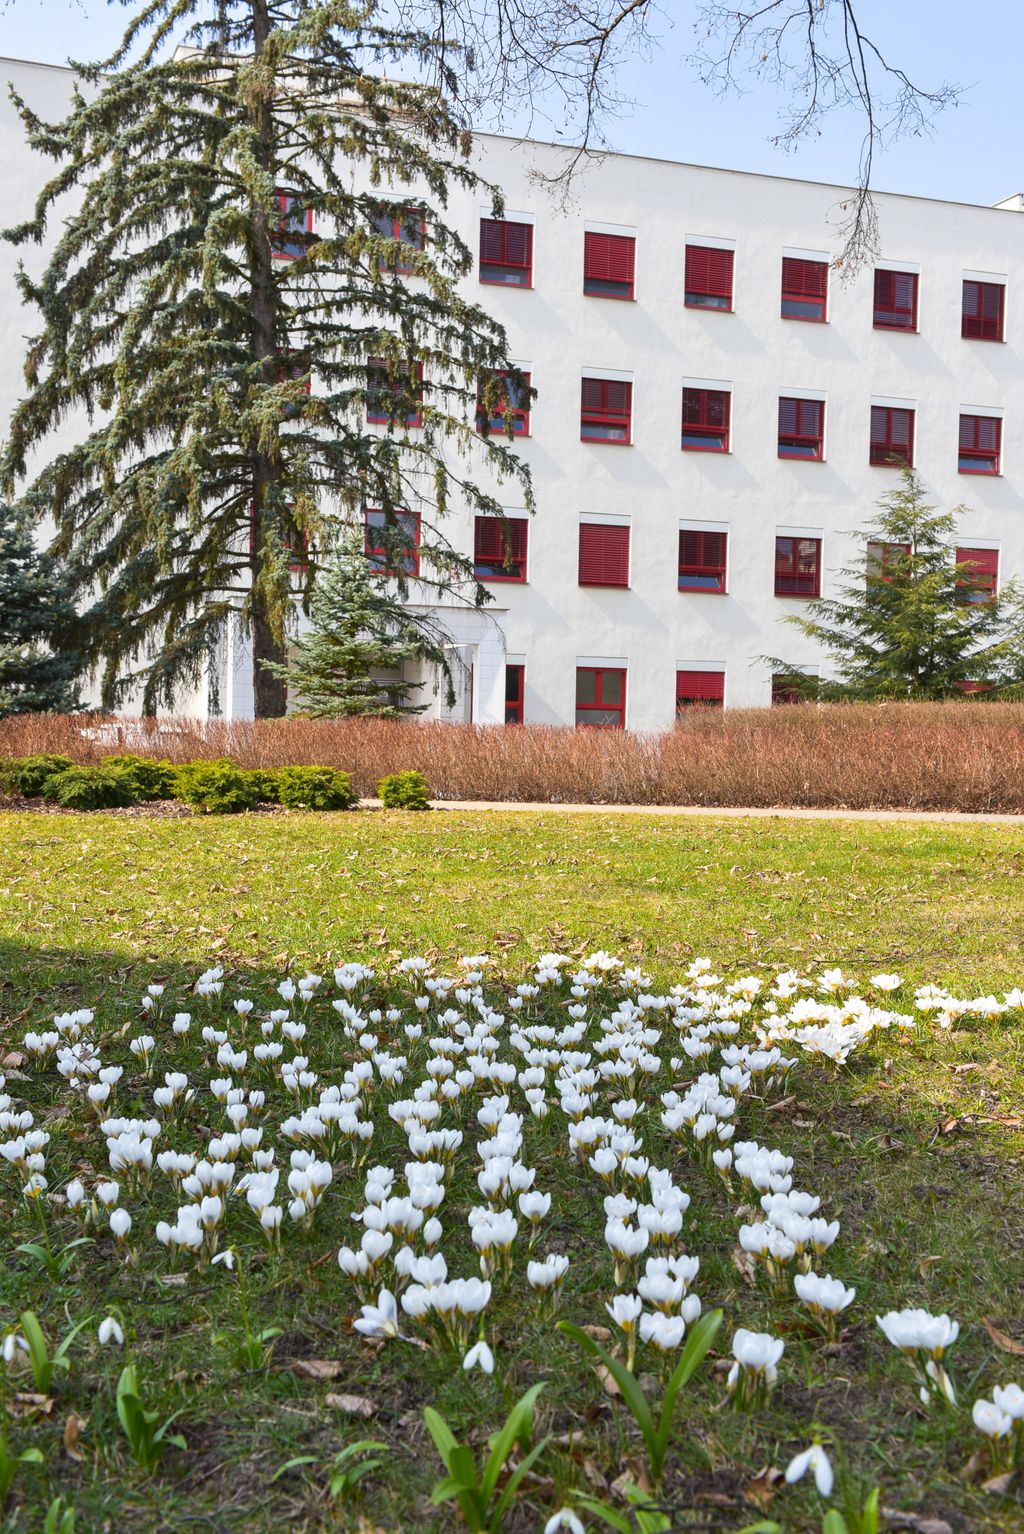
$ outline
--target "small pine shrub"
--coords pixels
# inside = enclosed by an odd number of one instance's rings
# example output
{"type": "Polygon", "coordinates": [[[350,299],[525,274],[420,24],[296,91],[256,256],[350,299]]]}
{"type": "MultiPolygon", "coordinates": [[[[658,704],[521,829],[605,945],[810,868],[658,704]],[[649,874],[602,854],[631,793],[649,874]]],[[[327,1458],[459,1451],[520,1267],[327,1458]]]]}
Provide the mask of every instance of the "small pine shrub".
{"type": "Polygon", "coordinates": [[[211,814],[230,814],[251,810],[257,801],[259,787],[251,781],[253,774],[238,767],[226,757],[216,760],[191,763],[177,768],[175,776],[175,796],[199,812],[211,814]]]}
{"type": "Polygon", "coordinates": [[[278,802],[289,808],[325,811],[350,809],[355,801],[349,774],[324,766],[297,766],[280,768],[277,772],[278,802]]]}
{"type": "Polygon", "coordinates": [[[420,811],[429,809],[428,786],[423,774],[417,771],[408,771],[388,775],[380,779],[378,785],[378,794],[385,808],[391,808],[420,811]]]}
{"type": "Polygon", "coordinates": [[[83,810],[96,810],[130,806],[138,801],[131,778],[127,773],[109,766],[72,766],[47,778],[42,795],[49,801],[54,802],[64,809],[83,810]]]}
{"type": "Polygon", "coordinates": [[[66,771],[75,765],[68,756],[49,754],[38,754],[17,758],[11,758],[0,764],[0,785],[8,792],[28,797],[41,797],[49,777],[66,771]]]}
{"type": "Polygon", "coordinates": [[[172,799],[175,793],[176,769],[169,761],[156,761],[130,754],[103,757],[102,762],[104,766],[122,773],[131,781],[138,802],[172,799]]]}
{"type": "Polygon", "coordinates": [[[249,769],[244,770],[256,796],[256,803],[279,803],[279,770],[249,769]]]}

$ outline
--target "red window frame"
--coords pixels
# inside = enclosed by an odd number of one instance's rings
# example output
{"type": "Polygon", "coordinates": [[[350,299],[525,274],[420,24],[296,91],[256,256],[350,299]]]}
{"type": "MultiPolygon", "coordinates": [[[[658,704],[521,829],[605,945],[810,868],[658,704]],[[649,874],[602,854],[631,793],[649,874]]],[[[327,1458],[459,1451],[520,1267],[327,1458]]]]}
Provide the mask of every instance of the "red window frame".
{"type": "Polygon", "coordinates": [[[685,254],[684,300],[685,307],[731,312],[733,308],[734,268],[735,251],[696,245],[686,245],[685,254]]]}
{"type": "Polygon", "coordinates": [[[408,377],[392,369],[383,358],[370,358],[367,363],[366,376],[366,419],[369,424],[382,424],[392,427],[401,424],[408,428],[419,428],[422,424],[423,363],[415,363],[414,370],[418,383],[414,391],[408,391],[408,377]],[[373,400],[375,395],[399,395],[410,392],[417,407],[404,417],[389,411],[373,400]]]}
{"type": "MultiPolygon", "coordinates": [[[[626,668],[595,667],[578,667],[576,673],[575,725],[579,727],[624,729],[625,725],[626,691],[626,668]],[[581,679],[590,676],[594,677],[593,698],[581,698],[581,679]],[[589,713],[594,714],[612,715],[612,718],[589,719],[585,716],[589,713]]],[[[583,686],[587,693],[591,690],[584,681],[583,686]]]]}
{"type": "Polygon", "coordinates": [[[298,260],[305,254],[308,247],[308,237],[313,231],[313,209],[303,208],[298,194],[280,189],[275,189],[275,197],[281,208],[281,216],[275,229],[271,231],[271,247],[273,260],[298,260]],[[301,222],[297,224],[293,209],[297,204],[301,222]]]}
{"type": "Polygon", "coordinates": [[[522,725],[524,721],[525,679],[525,665],[521,663],[505,664],[505,725],[522,725]]]}
{"type": "Polygon", "coordinates": [[[620,445],[631,445],[632,403],[632,383],[586,376],[581,382],[581,411],[580,440],[620,445]]]}
{"type": "Polygon", "coordinates": [[[582,586],[628,588],[630,569],[630,525],[584,522],[579,523],[578,568],[578,583],[582,586]]]}
{"type": "Polygon", "coordinates": [[[871,410],[869,461],[874,466],[892,466],[898,463],[913,467],[916,410],[909,408],[872,405],[871,410]]]}
{"type": "Polygon", "coordinates": [[[959,418],[958,471],[965,474],[999,475],[1001,466],[1001,418],[977,414],[961,414],[959,418]]]}
{"type": "Polygon", "coordinates": [[[828,292],[828,261],[783,256],[782,261],[781,298],[781,317],[807,322],[825,323],[828,292]]]}
{"type": "Polygon", "coordinates": [[[676,713],[691,708],[724,708],[724,672],[696,670],[676,670],[676,713]]]}
{"type": "MultiPolygon", "coordinates": [[[[380,205],[372,216],[371,222],[377,233],[400,242],[402,247],[414,253],[421,253],[426,247],[426,218],[422,207],[410,205],[399,207],[392,205],[380,205]]],[[[378,269],[400,275],[409,275],[415,269],[410,259],[401,257],[393,264],[382,256],[378,262],[378,269]]]]}
{"type": "Polygon", "coordinates": [[[583,290],[586,295],[626,301],[633,300],[635,292],[635,237],[584,231],[584,267],[583,290]]]}
{"type": "Polygon", "coordinates": [[[776,597],[811,599],[821,597],[821,561],[822,539],[777,534],[775,542],[775,562],[774,593],[776,597]]]}
{"type": "Polygon", "coordinates": [[[489,416],[485,413],[483,396],[485,384],[489,377],[507,381],[501,392],[511,411],[511,427],[513,436],[529,436],[531,421],[530,393],[532,376],[529,372],[521,375],[523,381],[521,390],[516,393],[518,387],[510,374],[504,371],[497,371],[491,374],[479,376],[477,390],[476,428],[482,435],[503,434],[508,432],[507,410],[501,410],[489,416]],[[511,379],[513,387],[511,393],[508,385],[511,379]]]}
{"type": "Polygon", "coordinates": [[[979,604],[994,601],[998,588],[999,550],[994,549],[982,549],[965,546],[956,548],[956,565],[972,565],[972,571],[967,578],[958,578],[956,584],[958,601],[970,604],[979,604]]]}
{"type": "Polygon", "coordinates": [[[376,508],[365,508],[364,513],[364,550],[367,557],[378,573],[387,576],[398,576],[415,577],[419,576],[420,558],[421,517],[419,513],[404,511],[386,512],[376,508]],[[406,568],[400,571],[386,562],[394,555],[394,548],[388,548],[382,539],[374,540],[372,536],[374,528],[385,528],[389,526],[388,518],[392,527],[396,529],[403,524],[409,524],[414,534],[414,540],[407,545],[406,568]],[[371,519],[384,519],[376,523],[371,519]]]}
{"type": "Polygon", "coordinates": [[[521,517],[503,519],[493,516],[477,515],[474,521],[474,576],[478,581],[526,583],[529,521],[521,517]]]}
{"type": "Polygon", "coordinates": [[[1006,284],[964,279],[962,289],[962,337],[1000,342],[1004,340],[1005,298],[1006,284]]]}
{"type": "Polygon", "coordinates": [[[731,393],[726,390],[684,387],[682,393],[681,449],[685,451],[727,453],[730,449],[731,393]]]}
{"type": "Polygon", "coordinates": [[[907,543],[897,543],[869,540],[867,546],[867,558],[866,573],[869,581],[880,581],[888,583],[893,578],[886,572],[895,557],[908,557],[911,552],[911,545],[907,543]]]}
{"type": "Polygon", "coordinates": [[[487,218],[480,218],[479,281],[485,284],[511,287],[530,288],[533,283],[533,224],[487,218]]]}
{"type": "Polygon", "coordinates": [[[771,707],[796,705],[814,701],[797,686],[786,673],[773,673],[771,680],[771,707]]]}
{"type": "MultiPolygon", "coordinates": [[[[302,558],[291,562],[289,568],[292,573],[304,573],[308,568],[311,545],[308,530],[302,529],[299,535],[302,558]]],[[[256,546],[255,523],[253,503],[249,505],[249,551],[250,557],[254,555],[256,546]]],[[[294,508],[292,503],[288,503],[288,511],[293,512],[294,508]]],[[[285,546],[291,551],[294,546],[287,542],[285,546]]]]}
{"type": "Polygon", "coordinates": [[[678,552],[678,589],[682,591],[724,594],[726,589],[727,533],[720,531],[688,530],[680,530],[678,552]]]}
{"type": "Polygon", "coordinates": [[[919,274],[876,267],[874,274],[873,327],[877,328],[908,331],[916,331],[918,327],[918,308],[919,274]]]}
{"type": "Polygon", "coordinates": [[[777,450],[779,458],[789,458],[821,462],[823,455],[825,402],[799,397],[780,397],[778,404],[778,439],[777,450]]]}
{"type": "MultiPolygon", "coordinates": [[[[277,382],[278,386],[302,380],[301,393],[307,397],[311,397],[311,374],[304,364],[288,364],[280,362],[277,372],[277,382]]],[[[282,414],[285,419],[292,419],[298,417],[302,411],[301,401],[286,401],[282,408],[282,414]]]]}

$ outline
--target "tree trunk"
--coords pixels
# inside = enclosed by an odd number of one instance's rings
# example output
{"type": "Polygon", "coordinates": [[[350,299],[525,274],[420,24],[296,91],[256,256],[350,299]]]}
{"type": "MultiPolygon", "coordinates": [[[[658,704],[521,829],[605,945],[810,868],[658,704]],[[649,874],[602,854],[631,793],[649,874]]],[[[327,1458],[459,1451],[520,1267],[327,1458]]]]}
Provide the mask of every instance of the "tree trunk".
{"type": "MultiPolygon", "coordinates": [[[[253,243],[251,269],[252,356],[261,362],[264,382],[272,385],[276,378],[276,355],[275,332],[276,302],[269,225],[264,207],[253,207],[253,243]]],[[[286,662],[286,647],[280,625],[272,622],[265,593],[255,590],[251,603],[254,714],[257,719],[283,716],[286,711],[286,684],[263,668],[262,661],[286,662]]],[[[250,567],[254,587],[258,582],[264,551],[264,512],[267,496],[280,475],[280,458],[257,450],[252,459],[252,521],[250,567]]],[[[271,80],[262,95],[254,91],[248,100],[257,133],[256,155],[263,169],[270,171],[273,166],[273,131],[272,108],[274,84],[271,80]]],[[[271,28],[268,0],[252,0],[254,53],[258,62],[271,28]]]]}

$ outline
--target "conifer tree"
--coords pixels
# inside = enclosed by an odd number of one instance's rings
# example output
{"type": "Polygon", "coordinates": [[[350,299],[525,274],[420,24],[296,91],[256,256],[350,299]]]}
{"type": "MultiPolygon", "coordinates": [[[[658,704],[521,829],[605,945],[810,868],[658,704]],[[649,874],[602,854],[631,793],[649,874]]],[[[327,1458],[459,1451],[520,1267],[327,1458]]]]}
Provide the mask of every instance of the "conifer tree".
{"type": "Polygon", "coordinates": [[[852,534],[865,551],[839,573],[847,579],[836,598],[816,600],[806,612],[785,618],[831,656],[838,679],[818,682],[775,658],[768,663],[797,695],[877,701],[888,699],[926,700],[962,696],[967,689],[995,697],[1016,689],[1024,678],[1024,630],[1020,594],[1012,581],[996,593],[973,561],[956,561],[956,524],[965,507],[944,514],[928,503],[916,473],[907,467],[900,487],[880,497],[878,513],[867,527],[852,534]]]}
{"type": "Polygon", "coordinates": [[[30,525],[13,509],[0,502],[0,717],[27,712],[72,712],[80,706],[75,680],[82,668],[82,659],[65,648],[76,624],[68,583],[60,575],[49,558],[35,549],[30,525]]]}
{"type": "Polygon", "coordinates": [[[317,719],[359,715],[393,719],[420,712],[428,705],[410,701],[410,694],[424,685],[397,677],[381,677],[381,672],[400,673],[408,663],[430,664],[445,681],[452,702],[452,672],[443,628],[430,612],[396,604],[385,580],[366,558],[361,541],[349,538],[321,570],[311,598],[309,630],[290,644],[287,664],[273,670],[284,679],[300,713],[317,719]]]}
{"type": "MultiPolygon", "coordinates": [[[[15,411],[0,477],[9,490],[25,479],[28,462],[76,409],[89,415],[78,441],[35,473],[27,495],[57,522],[53,552],[75,568],[89,661],[102,666],[102,698],[109,707],[140,682],[144,711],[172,702],[179,683],[197,680],[229,615],[239,610],[252,636],[256,716],[283,713],[285,639],[295,606],[294,551],[302,545],[327,550],[369,507],[383,512],[382,543],[396,547],[394,601],[409,597],[400,557],[404,508],[421,513],[419,581],[426,591],[482,604],[489,596],[437,526],[453,500],[474,511],[500,513],[494,485],[514,475],[529,506],[530,485],[503,432],[476,432],[477,379],[484,377],[486,419],[501,413],[509,366],[504,330],[457,287],[474,256],[444,217],[449,190],[459,185],[500,208],[500,195],[471,169],[448,46],[425,30],[396,30],[371,0],[147,0],[131,22],[117,59],[80,70],[88,84],[62,122],[48,125],[21,99],[17,104],[33,147],[61,162],[29,221],[7,235],[16,245],[41,240],[58,201],[74,189],[80,196],[41,278],[19,270],[21,295],[43,318],[26,360],[27,395],[15,411]],[[198,51],[161,56],[168,32],[187,22],[198,51]],[[368,401],[391,422],[383,433],[367,425],[368,401]]],[[[311,558],[304,579],[307,592],[317,573],[311,558]]]]}

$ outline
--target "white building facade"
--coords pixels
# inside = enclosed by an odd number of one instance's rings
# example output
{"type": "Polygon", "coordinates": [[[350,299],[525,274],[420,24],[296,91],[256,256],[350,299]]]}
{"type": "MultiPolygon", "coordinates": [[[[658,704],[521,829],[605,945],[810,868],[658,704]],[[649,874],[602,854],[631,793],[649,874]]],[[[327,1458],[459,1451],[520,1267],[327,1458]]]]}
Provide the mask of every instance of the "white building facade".
{"type": "MultiPolygon", "coordinates": [[[[841,568],[863,551],[850,532],[870,521],[879,495],[898,486],[900,462],[911,462],[937,507],[965,507],[958,520],[958,544],[996,586],[1024,573],[1024,227],[1020,196],[994,208],[877,193],[881,254],[846,283],[832,266],[846,188],[608,153],[582,167],[568,208],[555,202],[534,173],[557,173],[564,150],[480,134],[475,143],[475,169],[505,192],[504,228],[474,194],[455,189],[445,218],[480,256],[466,291],[500,320],[537,396],[517,422],[515,448],[532,472],[537,512],[527,518],[510,484],[493,488],[507,503],[510,533],[454,510],[444,528],[455,546],[473,555],[495,601],[482,614],[455,609],[446,614],[465,693],[454,711],[434,697],[433,712],[456,719],[664,729],[691,702],[757,707],[772,702],[771,655],[815,673],[824,657],[783,617],[838,589],[841,568]]],[[[19,393],[22,317],[7,272],[0,272],[0,415],[19,393]]],[[[46,168],[24,147],[19,125],[3,121],[10,219],[22,216],[46,168]]],[[[242,718],[252,709],[244,643],[237,634],[226,644],[216,691],[223,712],[242,718]]],[[[30,99],[38,82],[48,111],[68,72],[10,63],[0,67],[30,99]]]]}

